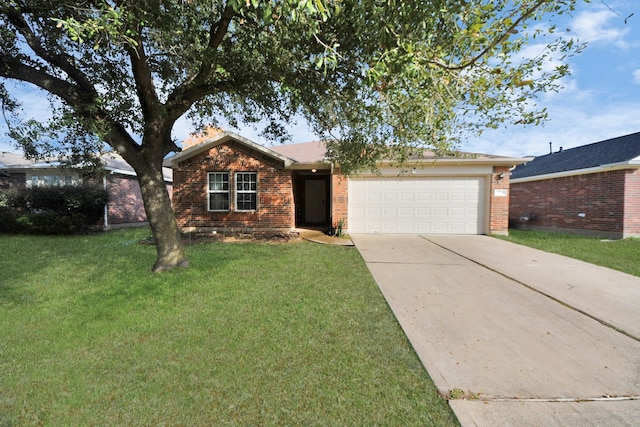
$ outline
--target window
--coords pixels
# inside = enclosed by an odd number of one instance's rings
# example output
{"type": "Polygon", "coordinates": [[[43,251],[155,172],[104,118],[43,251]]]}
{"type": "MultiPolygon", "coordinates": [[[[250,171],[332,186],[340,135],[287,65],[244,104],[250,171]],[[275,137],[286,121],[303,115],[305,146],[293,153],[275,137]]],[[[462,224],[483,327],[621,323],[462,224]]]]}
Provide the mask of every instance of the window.
{"type": "Polygon", "coordinates": [[[27,186],[32,187],[56,187],[76,185],[80,184],[82,181],[80,177],[76,174],[70,175],[33,175],[27,172],[27,186]]]}
{"type": "Polygon", "coordinates": [[[229,211],[229,174],[226,172],[215,172],[208,174],[208,205],[210,211],[229,211]]]}
{"type": "Polygon", "coordinates": [[[236,173],[236,209],[239,211],[252,211],[257,210],[257,174],[249,172],[236,173]]]}

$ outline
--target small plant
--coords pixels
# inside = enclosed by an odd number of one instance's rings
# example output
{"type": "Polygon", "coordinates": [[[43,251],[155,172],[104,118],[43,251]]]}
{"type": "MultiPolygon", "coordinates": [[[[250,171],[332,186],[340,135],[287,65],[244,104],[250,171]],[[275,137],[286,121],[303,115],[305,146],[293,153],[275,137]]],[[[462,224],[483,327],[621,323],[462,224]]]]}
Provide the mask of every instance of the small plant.
{"type": "Polygon", "coordinates": [[[333,235],[337,237],[342,237],[344,233],[343,232],[344,223],[344,219],[340,219],[334,229],[333,235]]]}

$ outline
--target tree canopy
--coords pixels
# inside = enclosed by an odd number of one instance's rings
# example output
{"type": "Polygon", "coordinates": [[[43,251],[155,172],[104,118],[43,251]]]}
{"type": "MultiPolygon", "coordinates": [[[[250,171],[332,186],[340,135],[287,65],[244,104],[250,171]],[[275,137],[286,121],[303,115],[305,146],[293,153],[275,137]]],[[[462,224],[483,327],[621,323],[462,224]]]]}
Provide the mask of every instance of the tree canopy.
{"type": "MultiPolygon", "coordinates": [[[[381,157],[404,160],[418,148],[454,149],[461,136],[506,122],[538,123],[546,117],[533,101],[540,92],[559,89],[559,79],[569,72],[566,64],[547,69],[550,56],[567,56],[580,51],[580,45],[554,34],[555,28],[544,19],[572,10],[576,0],[441,0],[427,1],[362,0],[0,0],[0,77],[30,84],[50,94],[52,117],[49,121],[23,120],[18,105],[4,85],[0,87],[0,97],[14,137],[30,156],[55,149],[67,154],[82,155],[95,152],[104,143],[120,154],[138,173],[155,238],[177,232],[167,199],[154,199],[154,192],[160,191],[158,176],[164,156],[179,149],[171,135],[175,122],[185,114],[194,120],[194,130],[205,124],[217,125],[222,118],[237,128],[247,124],[265,123],[263,133],[273,140],[286,139],[288,122],[303,116],[320,138],[327,141],[330,157],[347,173],[373,167],[381,157]],[[522,57],[522,50],[533,39],[543,39],[546,47],[534,57],[522,57]],[[155,216],[171,216],[156,223],[155,216]]],[[[182,253],[166,264],[179,264],[186,259],[182,253]]],[[[164,252],[169,253],[180,246],[174,239],[164,252]]]]}

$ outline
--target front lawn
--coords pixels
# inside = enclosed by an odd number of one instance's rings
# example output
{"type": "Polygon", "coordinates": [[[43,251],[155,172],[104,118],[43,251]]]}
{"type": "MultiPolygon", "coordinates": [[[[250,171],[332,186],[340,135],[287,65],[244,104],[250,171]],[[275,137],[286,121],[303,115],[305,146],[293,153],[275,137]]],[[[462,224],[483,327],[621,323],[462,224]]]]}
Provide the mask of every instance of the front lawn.
{"type": "Polygon", "coordinates": [[[439,395],[386,304],[356,249],[303,242],[279,243],[208,243],[188,247],[192,268],[155,275],[148,272],[155,259],[155,248],[137,243],[148,235],[148,230],[123,230],[90,236],[60,237],[0,236],[0,425],[128,425],[247,425],[399,425],[441,426],[458,425],[446,402],[439,395]]]}
{"type": "Polygon", "coordinates": [[[500,237],[506,240],[516,243],[582,260],[594,264],[618,270],[636,276],[640,276],[640,239],[609,240],[579,235],[571,234],[525,230],[517,230],[511,229],[508,237],[500,237]]]}

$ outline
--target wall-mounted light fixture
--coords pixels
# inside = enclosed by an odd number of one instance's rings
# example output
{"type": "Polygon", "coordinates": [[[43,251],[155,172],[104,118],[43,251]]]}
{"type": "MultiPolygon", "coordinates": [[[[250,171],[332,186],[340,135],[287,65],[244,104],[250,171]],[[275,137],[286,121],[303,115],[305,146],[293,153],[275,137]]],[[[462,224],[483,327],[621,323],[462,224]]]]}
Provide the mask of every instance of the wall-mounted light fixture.
{"type": "Polygon", "coordinates": [[[506,173],[502,172],[496,176],[496,179],[499,183],[503,178],[504,180],[505,175],[505,174],[506,173]]]}

